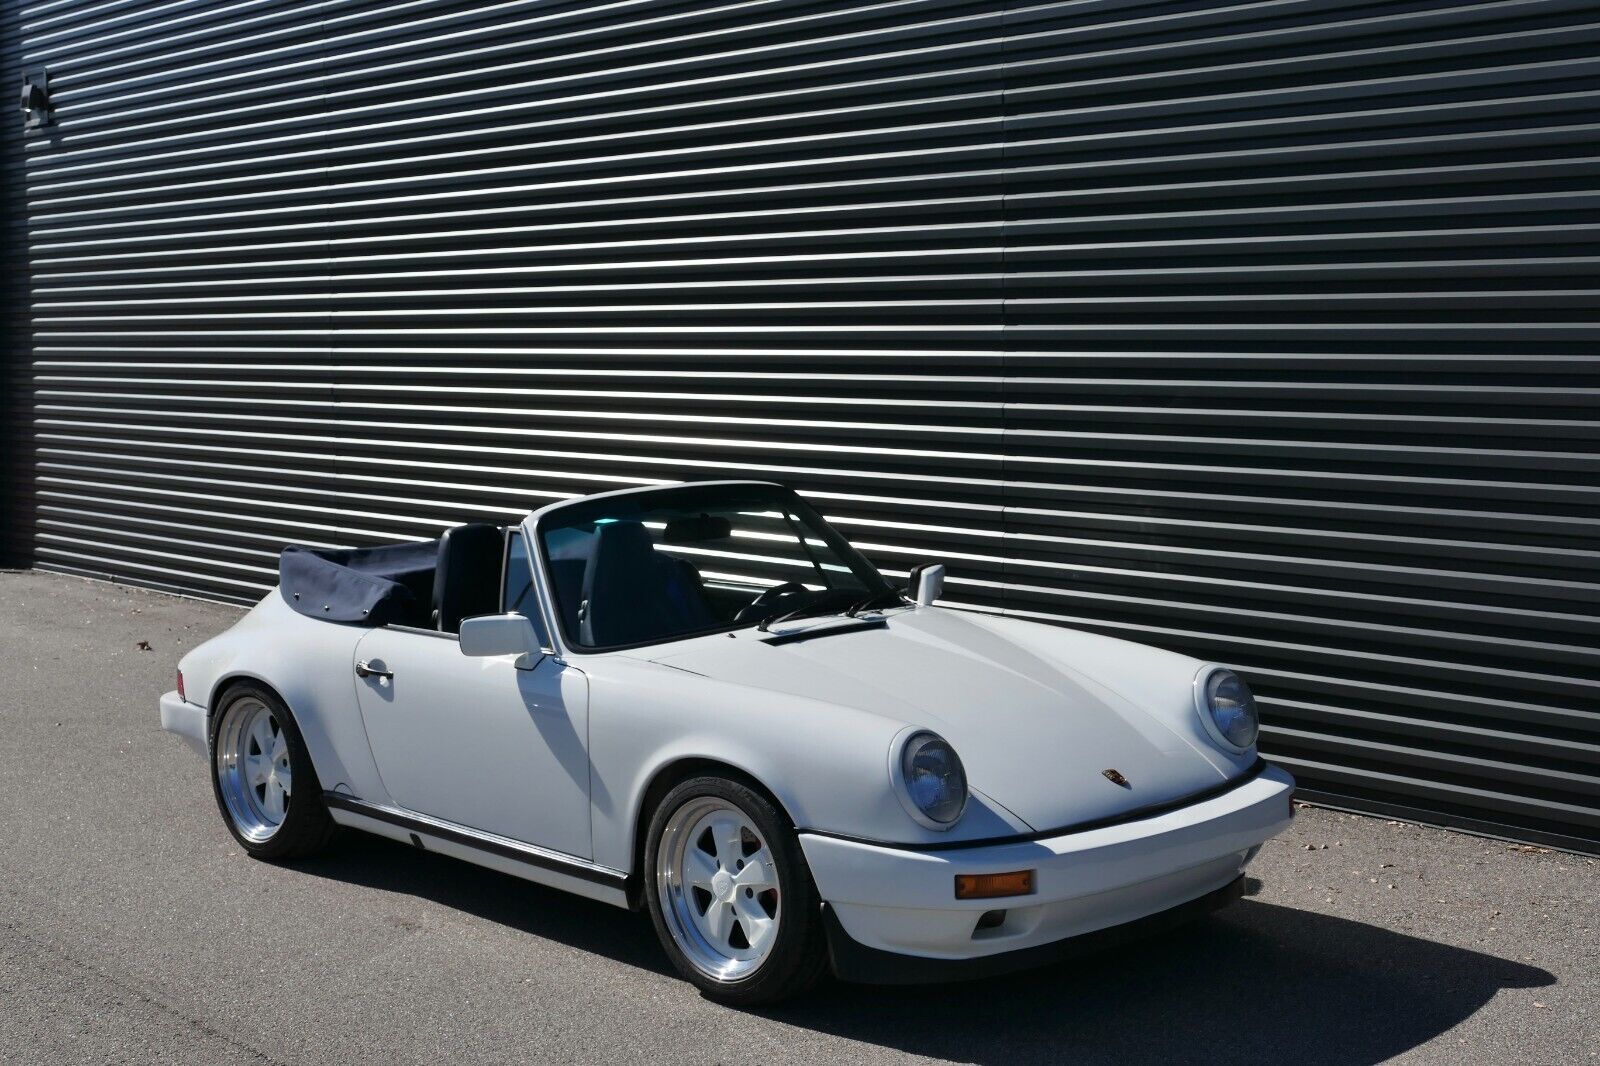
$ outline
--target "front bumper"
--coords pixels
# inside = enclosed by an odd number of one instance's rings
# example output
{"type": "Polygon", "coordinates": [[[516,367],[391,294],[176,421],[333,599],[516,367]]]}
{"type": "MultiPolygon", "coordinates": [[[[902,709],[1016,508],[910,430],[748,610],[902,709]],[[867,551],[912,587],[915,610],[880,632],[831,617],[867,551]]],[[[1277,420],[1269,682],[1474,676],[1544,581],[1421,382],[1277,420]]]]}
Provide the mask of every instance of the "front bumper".
{"type": "MultiPolygon", "coordinates": [[[[1286,827],[1291,817],[1292,777],[1269,766],[1228,791],[1192,804],[1133,821],[1046,838],[981,846],[918,850],[802,833],[801,844],[828,912],[836,968],[849,977],[849,959],[873,958],[871,969],[883,970],[881,955],[903,956],[913,971],[918,960],[975,960],[1017,954],[1005,970],[1032,964],[1037,949],[1168,912],[1233,886],[1262,843],[1286,827]],[[1035,870],[1033,894],[1001,899],[956,900],[954,894],[955,875],[1035,870]],[[989,911],[1005,911],[1000,924],[978,928],[980,918],[989,911]]],[[[936,963],[925,968],[932,974],[948,969],[936,963]]]]}
{"type": "Polygon", "coordinates": [[[175,690],[162,695],[160,699],[160,720],[163,729],[179,736],[201,755],[208,755],[207,713],[205,708],[183,700],[175,690]]]}
{"type": "Polygon", "coordinates": [[[981,979],[1057,963],[1108,950],[1174,929],[1229,904],[1244,894],[1246,876],[1241,874],[1226,885],[1196,899],[1126,923],[1027,948],[1020,948],[999,954],[960,959],[937,959],[906,955],[865,947],[848,937],[831,908],[824,904],[824,920],[833,972],[842,980],[870,984],[918,984],[981,979]]]}

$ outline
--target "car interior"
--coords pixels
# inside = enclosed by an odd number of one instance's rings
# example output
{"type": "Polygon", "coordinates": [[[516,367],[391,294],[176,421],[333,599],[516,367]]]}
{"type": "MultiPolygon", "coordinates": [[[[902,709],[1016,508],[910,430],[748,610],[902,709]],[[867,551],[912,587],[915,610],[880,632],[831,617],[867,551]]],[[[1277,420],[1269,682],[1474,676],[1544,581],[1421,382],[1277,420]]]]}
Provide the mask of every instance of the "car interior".
{"type": "MultiPolygon", "coordinates": [[[[554,598],[564,632],[580,646],[601,648],[631,645],[768,617],[785,605],[785,597],[829,588],[849,574],[826,573],[811,549],[796,541],[783,515],[745,513],[738,516],[739,532],[727,515],[681,513],[655,518],[601,518],[545,533],[554,598]],[[712,569],[709,581],[699,563],[712,569]]],[[[472,522],[446,529],[438,540],[355,549],[286,548],[280,561],[281,589],[297,611],[323,620],[369,625],[395,625],[455,634],[466,618],[509,611],[521,612],[533,621],[542,644],[549,642],[537,610],[526,547],[517,528],[472,522]]]]}
{"type": "MultiPolygon", "coordinates": [[[[543,635],[542,619],[536,617],[526,550],[516,528],[474,523],[447,528],[437,541],[356,549],[286,549],[279,568],[285,597],[300,612],[329,621],[404,626],[457,634],[465,618],[514,610],[530,616],[543,635]]],[[[552,578],[568,632],[581,633],[584,643],[599,645],[630,643],[686,628],[705,628],[731,618],[760,589],[708,591],[692,563],[657,550],[649,534],[639,522],[621,522],[600,527],[593,536],[574,540],[551,563],[552,578]]],[[[667,534],[685,538],[690,531],[680,528],[667,534]]]]}
{"type": "Polygon", "coordinates": [[[465,524],[447,529],[438,540],[354,549],[320,549],[290,546],[280,556],[280,592],[298,612],[324,620],[373,626],[395,625],[457,633],[464,618],[500,612],[507,536],[503,528],[487,524],[465,524]]]}

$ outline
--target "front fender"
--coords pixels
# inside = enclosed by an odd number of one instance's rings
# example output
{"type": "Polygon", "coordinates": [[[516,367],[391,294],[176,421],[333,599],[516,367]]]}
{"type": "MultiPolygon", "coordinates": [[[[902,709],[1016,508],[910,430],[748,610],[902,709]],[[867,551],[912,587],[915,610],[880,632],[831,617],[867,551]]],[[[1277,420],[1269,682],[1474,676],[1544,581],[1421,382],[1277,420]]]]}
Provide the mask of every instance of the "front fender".
{"type": "Polygon", "coordinates": [[[892,843],[935,843],[1009,835],[1028,828],[975,790],[961,821],[947,833],[934,832],[913,822],[890,789],[889,745],[908,723],[896,717],[746,687],[623,656],[586,657],[581,665],[590,678],[590,739],[593,830],[596,862],[618,869],[632,869],[635,835],[650,813],[642,808],[651,783],[673,764],[692,759],[725,763],[765,786],[800,830],[892,843]]]}

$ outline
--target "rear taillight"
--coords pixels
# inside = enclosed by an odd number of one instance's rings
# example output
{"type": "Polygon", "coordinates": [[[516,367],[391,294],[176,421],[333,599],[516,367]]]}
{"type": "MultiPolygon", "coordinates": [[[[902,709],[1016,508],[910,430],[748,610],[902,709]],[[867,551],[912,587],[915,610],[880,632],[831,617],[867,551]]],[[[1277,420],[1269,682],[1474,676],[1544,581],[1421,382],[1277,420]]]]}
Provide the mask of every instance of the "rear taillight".
{"type": "Polygon", "coordinates": [[[181,700],[186,701],[183,676],[181,670],[176,671],[176,690],[181,700]]]}

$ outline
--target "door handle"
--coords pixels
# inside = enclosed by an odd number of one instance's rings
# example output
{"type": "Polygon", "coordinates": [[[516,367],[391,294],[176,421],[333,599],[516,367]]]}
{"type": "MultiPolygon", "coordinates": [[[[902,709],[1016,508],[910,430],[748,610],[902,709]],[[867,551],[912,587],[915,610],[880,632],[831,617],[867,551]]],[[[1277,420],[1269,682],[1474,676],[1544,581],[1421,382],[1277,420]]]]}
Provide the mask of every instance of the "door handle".
{"type": "Polygon", "coordinates": [[[358,660],[354,666],[356,676],[363,678],[370,678],[374,677],[384,680],[392,680],[394,672],[382,669],[374,668],[370,662],[358,660]]]}

